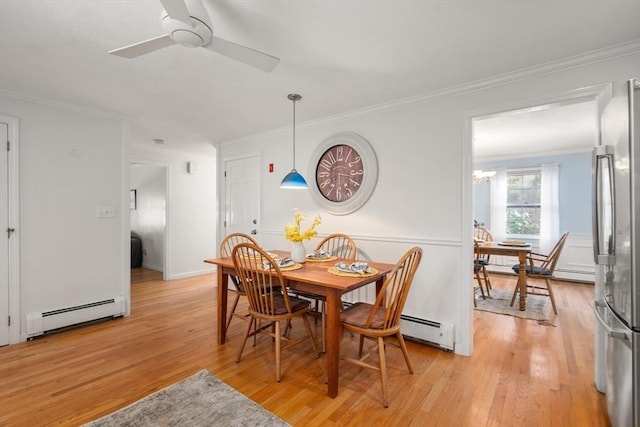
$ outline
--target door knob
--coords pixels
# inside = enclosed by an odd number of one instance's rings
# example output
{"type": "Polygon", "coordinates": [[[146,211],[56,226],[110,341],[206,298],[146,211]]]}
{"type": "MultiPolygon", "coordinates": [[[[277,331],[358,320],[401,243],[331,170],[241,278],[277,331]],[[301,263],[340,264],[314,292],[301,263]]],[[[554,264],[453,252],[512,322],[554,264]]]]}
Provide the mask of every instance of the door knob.
{"type": "Polygon", "coordinates": [[[256,229],[252,229],[254,230],[250,230],[252,231],[250,232],[252,235],[256,235],[257,234],[257,230],[256,229]]]}

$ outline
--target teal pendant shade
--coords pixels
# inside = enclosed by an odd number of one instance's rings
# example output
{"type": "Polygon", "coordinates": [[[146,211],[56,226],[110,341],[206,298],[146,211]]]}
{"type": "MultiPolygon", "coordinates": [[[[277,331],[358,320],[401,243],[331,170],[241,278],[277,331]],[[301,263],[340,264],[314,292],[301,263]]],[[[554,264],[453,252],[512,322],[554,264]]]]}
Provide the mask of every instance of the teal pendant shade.
{"type": "Polygon", "coordinates": [[[280,188],[287,189],[307,189],[308,187],[306,180],[303,177],[295,168],[295,102],[301,99],[301,96],[298,94],[289,94],[287,98],[293,102],[293,167],[290,173],[285,176],[280,185],[280,188]]]}
{"type": "Polygon", "coordinates": [[[291,189],[304,189],[308,188],[307,183],[303,176],[294,169],[285,176],[280,185],[280,188],[291,189]]]}

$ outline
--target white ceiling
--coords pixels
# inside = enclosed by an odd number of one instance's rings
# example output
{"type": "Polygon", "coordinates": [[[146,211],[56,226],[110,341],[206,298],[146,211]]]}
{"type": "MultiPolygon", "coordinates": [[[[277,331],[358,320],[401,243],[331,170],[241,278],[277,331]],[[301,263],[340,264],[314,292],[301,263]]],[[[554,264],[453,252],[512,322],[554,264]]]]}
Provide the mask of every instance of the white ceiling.
{"type": "Polygon", "coordinates": [[[590,151],[596,143],[598,128],[597,106],[595,100],[584,100],[579,100],[535,106],[487,116],[475,118],[473,124],[474,162],[554,155],[590,151]]]}
{"type": "Polygon", "coordinates": [[[214,23],[214,35],[278,56],[282,61],[271,74],[263,72],[206,50],[173,46],[132,60],[110,55],[108,51],[163,34],[159,20],[162,10],[159,0],[0,0],[0,89],[104,111],[116,112],[132,119],[132,135],[142,141],[163,137],[169,147],[191,149],[291,125],[291,103],[285,96],[294,91],[303,96],[296,109],[298,123],[434,91],[595,50],[640,39],[640,0],[574,1],[327,0],[202,0],[214,23]]]}

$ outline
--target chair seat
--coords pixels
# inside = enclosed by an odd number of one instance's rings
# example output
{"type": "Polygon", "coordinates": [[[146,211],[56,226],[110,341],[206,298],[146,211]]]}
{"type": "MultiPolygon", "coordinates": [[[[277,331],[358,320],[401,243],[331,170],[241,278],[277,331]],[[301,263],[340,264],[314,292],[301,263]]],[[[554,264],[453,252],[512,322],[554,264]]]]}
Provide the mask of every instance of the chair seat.
{"type": "MultiPolygon", "coordinates": [[[[296,312],[304,309],[309,307],[310,301],[303,299],[289,296],[289,300],[291,307],[291,312],[296,312]]],[[[279,294],[274,296],[274,301],[275,315],[282,315],[288,313],[283,295],[279,294]]]]}
{"type": "Polygon", "coordinates": [[[477,272],[481,271],[483,269],[483,265],[482,264],[478,262],[474,262],[474,273],[477,272]]]}
{"type": "MultiPolygon", "coordinates": [[[[368,303],[358,302],[345,310],[345,311],[341,313],[341,322],[362,328],[366,327],[366,322],[374,305],[368,303]]],[[[377,329],[382,329],[384,320],[385,312],[384,307],[378,307],[371,324],[368,328],[377,329]]]]}
{"type": "MultiPolygon", "coordinates": [[[[527,274],[546,275],[550,276],[552,272],[548,269],[541,269],[540,267],[536,266],[534,268],[532,273],[530,266],[526,264],[526,270],[525,270],[527,274]]],[[[520,269],[520,264],[513,264],[512,269],[515,273],[519,273],[520,269]]]]}

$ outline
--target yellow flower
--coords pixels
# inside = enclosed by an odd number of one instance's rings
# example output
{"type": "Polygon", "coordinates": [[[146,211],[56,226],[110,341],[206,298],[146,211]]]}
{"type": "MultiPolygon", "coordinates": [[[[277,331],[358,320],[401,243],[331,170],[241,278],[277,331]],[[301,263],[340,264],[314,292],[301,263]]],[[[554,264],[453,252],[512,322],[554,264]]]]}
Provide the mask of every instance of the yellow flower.
{"type": "Polygon", "coordinates": [[[307,240],[317,235],[316,226],[321,223],[321,218],[318,214],[314,219],[311,225],[303,232],[301,230],[301,223],[306,217],[304,213],[296,209],[294,212],[294,224],[286,224],[284,228],[285,232],[285,239],[295,242],[299,242],[303,240],[307,240]]]}

